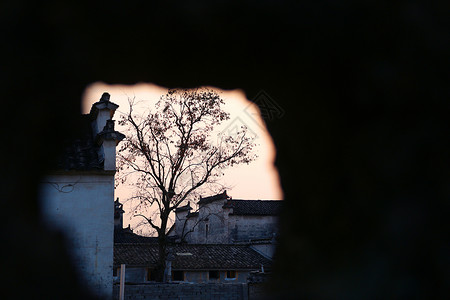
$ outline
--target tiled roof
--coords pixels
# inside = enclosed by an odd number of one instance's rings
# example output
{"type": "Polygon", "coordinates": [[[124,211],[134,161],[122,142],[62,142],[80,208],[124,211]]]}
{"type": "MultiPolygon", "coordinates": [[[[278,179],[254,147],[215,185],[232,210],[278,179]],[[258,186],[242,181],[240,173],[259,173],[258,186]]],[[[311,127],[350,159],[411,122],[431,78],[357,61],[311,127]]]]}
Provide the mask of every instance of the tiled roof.
{"type": "Polygon", "coordinates": [[[118,106],[119,105],[109,102],[110,96],[108,93],[104,93],[99,101],[94,103],[89,114],[81,115],[75,127],[77,131],[71,138],[65,141],[65,145],[61,155],[57,160],[56,165],[56,169],[68,171],[73,170],[87,171],[88,170],[103,170],[103,161],[100,161],[97,152],[101,143],[98,142],[101,140],[109,140],[114,139],[117,143],[126,137],[124,135],[114,130],[114,120],[107,120],[105,126],[102,131],[97,134],[97,136],[93,136],[92,122],[96,119],[99,109],[110,108],[110,115],[111,119],[118,106]]]}
{"type": "Polygon", "coordinates": [[[196,217],[198,217],[199,213],[200,212],[192,212],[194,213],[189,212],[187,216],[187,218],[196,217]]]}
{"type": "Polygon", "coordinates": [[[130,231],[131,230],[123,229],[115,229],[114,232],[114,243],[118,244],[127,243],[157,243],[157,238],[155,237],[149,237],[141,236],[130,231]]]}
{"type": "Polygon", "coordinates": [[[103,164],[99,161],[97,152],[99,148],[95,145],[92,130],[90,116],[88,115],[82,115],[77,125],[78,131],[73,139],[67,141],[62,155],[58,158],[57,165],[57,169],[68,170],[88,170],[103,169],[103,164]]]}
{"type": "MultiPolygon", "coordinates": [[[[256,270],[260,269],[262,264],[266,268],[270,267],[271,261],[258,253],[246,245],[234,245],[218,244],[214,245],[208,244],[179,244],[170,246],[174,259],[171,266],[175,270],[256,270]]],[[[158,256],[158,244],[114,244],[114,265],[125,264],[129,266],[140,266],[155,267],[158,256]]]]}
{"type": "Polygon", "coordinates": [[[114,243],[114,266],[120,266],[121,264],[125,264],[128,266],[138,266],[155,267],[157,260],[158,244],[139,243],[141,244],[131,243],[126,243],[122,244],[114,243]]]}
{"type": "Polygon", "coordinates": [[[192,209],[189,202],[187,202],[189,203],[185,205],[177,208],[175,209],[175,213],[177,213],[185,211],[190,211],[192,209]]]}
{"type": "Polygon", "coordinates": [[[275,216],[279,214],[283,201],[275,200],[228,200],[223,207],[226,208],[232,208],[233,210],[232,215],[248,215],[269,216],[275,216]]]}
{"type": "Polygon", "coordinates": [[[228,199],[230,198],[227,194],[225,190],[223,193],[212,196],[204,197],[200,197],[198,204],[207,204],[215,201],[228,199]]]}

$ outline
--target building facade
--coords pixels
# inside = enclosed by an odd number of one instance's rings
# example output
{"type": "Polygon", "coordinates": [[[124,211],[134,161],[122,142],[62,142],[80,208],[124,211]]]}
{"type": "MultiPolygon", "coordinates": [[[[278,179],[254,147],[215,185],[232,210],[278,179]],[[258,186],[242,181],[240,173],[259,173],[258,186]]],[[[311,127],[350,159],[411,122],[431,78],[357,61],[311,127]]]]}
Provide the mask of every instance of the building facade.
{"type": "MultiPolygon", "coordinates": [[[[270,271],[271,264],[271,260],[263,256],[247,245],[207,244],[173,244],[169,246],[170,252],[170,267],[171,281],[198,283],[246,283],[248,278],[253,271],[270,271]]],[[[158,256],[158,245],[155,243],[148,242],[146,243],[115,243],[114,254],[114,265],[116,269],[116,273],[119,274],[121,264],[126,264],[125,279],[125,283],[141,283],[153,281],[153,271],[157,264],[158,256]]]]}
{"type": "Polygon", "coordinates": [[[104,92],[99,102],[94,103],[89,114],[80,116],[80,129],[76,137],[68,141],[63,155],[59,158],[57,167],[42,180],[41,186],[40,197],[43,217],[48,227],[64,233],[73,262],[86,285],[97,295],[112,298],[112,290],[114,217],[114,176],[116,169],[116,146],[125,136],[114,130],[114,122],[112,118],[118,106],[109,101],[110,95],[104,92]]]}
{"type": "Polygon", "coordinates": [[[183,207],[179,207],[175,212],[176,216],[174,225],[169,234],[181,242],[191,244],[245,244],[250,245],[256,250],[270,258],[273,256],[275,245],[275,240],[278,230],[278,217],[282,203],[282,201],[257,200],[234,200],[224,192],[217,195],[201,198],[198,202],[198,210],[194,212],[189,203],[183,207]]]}
{"type": "MultiPolygon", "coordinates": [[[[259,224],[257,220],[263,223],[271,218],[264,219],[260,214],[273,214],[276,206],[266,207],[259,211],[252,205],[252,212],[257,214],[249,219],[255,229],[261,228],[258,234],[253,234],[251,227],[245,226],[239,231],[240,224],[248,224],[243,217],[246,208],[242,203],[229,207],[232,203],[225,192],[218,195],[201,199],[204,211],[192,212],[189,204],[178,209],[177,216],[183,216],[173,226],[169,237],[168,250],[167,271],[172,281],[196,283],[246,283],[252,272],[265,272],[270,271],[272,262],[270,255],[266,255],[255,247],[259,241],[273,246],[273,232],[277,228],[259,224]],[[210,236],[198,242],[192,239],[188,243],[176,235],[177,225],[180,233],[181,224],[186,228],[192,226],[187,230],[194,229],[189,233],[199,234],[194,231],[200,226],[210,225],[210,236]],[[224,209],[230,216],[234,231],[232,230],[215,228],[224,225],[222,216],[224,209]],[[231,239],[226,235],[229,231],[236,237],[256,237],[260,240],[240,242],[229,243],[231,239]],[[260,237],[271,237],[265,240],[260,237]]],[[[155,280],[153,272],[157,265],[159,256],[157,238],[140,236],[132,232],[131,228],[123,228],[123,211],[121,203],[116,199],[115,206],[114,265],[115,281],[119,280],[118,275],[122,264],[126,265],[125,282],[132,284],[149,282],[155,280]]]]}

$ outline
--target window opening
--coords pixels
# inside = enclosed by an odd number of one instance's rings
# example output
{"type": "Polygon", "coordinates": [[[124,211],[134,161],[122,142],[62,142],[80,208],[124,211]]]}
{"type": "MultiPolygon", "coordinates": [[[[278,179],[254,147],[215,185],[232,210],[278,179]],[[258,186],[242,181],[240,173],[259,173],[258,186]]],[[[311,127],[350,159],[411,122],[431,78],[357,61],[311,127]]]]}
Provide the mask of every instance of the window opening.
{"type": "Polygon", "coordinates": [[[218,271],[209,271],[209,279],[220,279],[220,272],[218,271]]]}
{"type": "Polygon", "coordinates": [[[172,280],[175,281],[184,281],[184,271],[173,271],[172,274],[172,280]]]}
{"type": "Polygon", "coordinates": [[[227,271],[226,274],[226,278],[231,279],[235,279],[237,276],[237,272],[233,270],[229,270],[231,271],[227,271]]]}

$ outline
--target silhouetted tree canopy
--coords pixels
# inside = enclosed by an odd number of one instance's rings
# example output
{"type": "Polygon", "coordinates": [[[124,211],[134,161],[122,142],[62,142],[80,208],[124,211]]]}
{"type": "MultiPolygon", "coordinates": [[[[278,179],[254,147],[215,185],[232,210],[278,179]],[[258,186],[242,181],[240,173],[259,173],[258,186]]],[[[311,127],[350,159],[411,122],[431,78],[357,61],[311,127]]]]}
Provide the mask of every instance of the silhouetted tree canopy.
{"type": "Polygon", "coordinates": [[[197,89],[171,89],[156,102],[155,109],[143,116],[136,115],[134,99],[129,99],[129,110],[126,115],[122,115],[119,124],[125,126],[126,139],[122,142],[118,158],[119,179],[124,183],[128,180],[134,189],[133,195],[129,200],[135,217],[141,217],[156,231],[160,247],[159,255],[161,268],[165,266],[168,225],[169,217],[184,201],[197,199],[197,190],[201,187],[215,183],[219,177],[223,175],[222,170],[238,164],[248,163],[255,159],[253,138],[247,134],[247,128],[243,126],[232,134],[221,132],[214,136],[213,129],[229,118],[229,114],[222,108],[224,101],[217,92],[206,88],[197,89]]]}

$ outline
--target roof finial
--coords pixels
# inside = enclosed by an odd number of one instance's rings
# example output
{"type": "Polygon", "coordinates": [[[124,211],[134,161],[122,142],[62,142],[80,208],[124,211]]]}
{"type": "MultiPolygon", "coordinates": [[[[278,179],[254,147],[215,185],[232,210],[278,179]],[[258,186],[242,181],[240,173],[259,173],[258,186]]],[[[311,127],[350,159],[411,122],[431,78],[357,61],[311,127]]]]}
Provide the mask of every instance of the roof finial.
{"type": "Polygon", "coordinates": [[[110,98],[110,94],[106,92],[104,92],[101,97],[100,102],[109,102],[110,98]]]}

